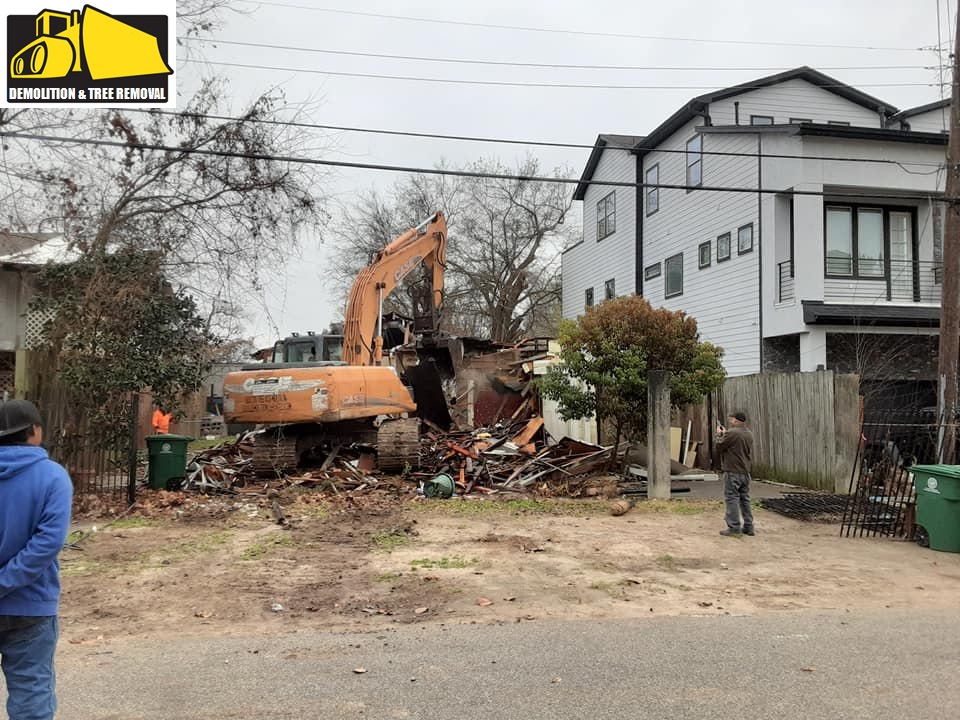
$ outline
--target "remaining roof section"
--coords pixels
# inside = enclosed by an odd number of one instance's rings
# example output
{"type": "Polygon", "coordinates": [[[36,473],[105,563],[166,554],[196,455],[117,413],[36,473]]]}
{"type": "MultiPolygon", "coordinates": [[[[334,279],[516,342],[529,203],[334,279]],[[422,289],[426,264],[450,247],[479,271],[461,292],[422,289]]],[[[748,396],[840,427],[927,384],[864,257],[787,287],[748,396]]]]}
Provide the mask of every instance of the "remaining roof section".
{"type": "Polygon", "coordinates": [[[945,108],[950,106],[952,100],[948,98],[943,100],[929,103],[919,106],[902,110],[891,117],[893,121],[904,120],[910,117],[928,112],[945,108]]]}
{"type": "Polygon", "coordinates": [[[646,137],[639,151],[644,154],[654,149],[667,138],[695,117],[707,113],[710,103],[743,94],[759,88],[767,87],[792,80],[801,79],[869,109],[889,116],[898,111],[896,107],[857,89],[810,67],[804,66],[702,95],[692,99],[646,137]]]}
{"type": "Polygon", "coordinates": [[[631,150],[644,140],[643,136],[622,135],[614,134],[600,134],[597,139],[573,196],[575,200],[583,200],[587,188],[599,163],[602,153],[607,147],[627,150],[631,150]]]}
{"type": "Polygon", "coordinates": [[[0,266],[6,265],[13,266],[40,266],[52,262],[66,262],[76,259],[77,255],[76,251],[71,249],[62,235],[57,233],[25,233],[21,234],[5,232],[0,232],[0,266]]]}

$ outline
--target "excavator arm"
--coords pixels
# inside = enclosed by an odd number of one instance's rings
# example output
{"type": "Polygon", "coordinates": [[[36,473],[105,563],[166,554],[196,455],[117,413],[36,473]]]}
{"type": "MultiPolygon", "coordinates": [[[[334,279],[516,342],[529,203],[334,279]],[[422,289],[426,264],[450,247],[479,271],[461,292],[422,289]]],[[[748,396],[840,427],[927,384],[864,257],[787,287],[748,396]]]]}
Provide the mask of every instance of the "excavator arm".
{"type": "Polygon", "coordinates": [[[381,321],[384,300],[404,278],[422,264],[431,276],[431,298],[434,309],[442,306],[447,234],[446,222],[442,212],[438,212],[421,224],[406,231],[377,253],[373,261],[359,273],[351,289],[345,318],[343,359],[350,365],[377,365],[382,358],[383,344],[381,321]]]}

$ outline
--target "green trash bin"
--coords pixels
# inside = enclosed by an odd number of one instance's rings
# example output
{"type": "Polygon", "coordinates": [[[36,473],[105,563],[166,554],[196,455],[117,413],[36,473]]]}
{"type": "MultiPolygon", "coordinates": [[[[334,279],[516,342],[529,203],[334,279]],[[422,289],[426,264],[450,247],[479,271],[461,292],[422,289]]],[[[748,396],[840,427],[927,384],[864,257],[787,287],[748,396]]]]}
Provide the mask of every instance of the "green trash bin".
{"type": "Polygon", "coordinates": [[[916,492],[916,538],[918,543],[934,550],[950,552],[960,552],[960,465],[918,465],[911,468],[916,492]]]}
{"type": "Polygon", "coordinates": [[[173,489],[178,488],[186,473],[186,459],[188,444],[193,438],[186,436],[168,434],[149,435],[146,439],[148,454],[148,485],[154,489],[173,489]]]}

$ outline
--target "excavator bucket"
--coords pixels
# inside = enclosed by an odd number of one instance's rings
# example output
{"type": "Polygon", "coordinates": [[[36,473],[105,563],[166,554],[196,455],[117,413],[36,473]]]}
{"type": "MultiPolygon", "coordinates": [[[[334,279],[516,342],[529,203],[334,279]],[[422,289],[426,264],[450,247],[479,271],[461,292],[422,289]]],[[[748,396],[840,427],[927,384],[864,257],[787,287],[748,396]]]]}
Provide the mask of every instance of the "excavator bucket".
{"type": "Polygon", "coordinates": [[[87,69],[94,80],[156,74],[169,74],[173,72],[162,59],[156,37],[121,22],[109,15],[86,5],[81,22],[81,33],[87,69]]]}

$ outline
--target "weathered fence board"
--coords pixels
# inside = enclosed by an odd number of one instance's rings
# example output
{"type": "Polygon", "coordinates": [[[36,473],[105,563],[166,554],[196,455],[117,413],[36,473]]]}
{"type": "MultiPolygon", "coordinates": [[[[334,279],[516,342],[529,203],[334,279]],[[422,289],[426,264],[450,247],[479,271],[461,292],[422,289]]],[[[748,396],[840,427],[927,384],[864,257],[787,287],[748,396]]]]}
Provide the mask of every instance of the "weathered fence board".
{"type": "Polygon", "coordinates": [[[711,399],[715,422],[722,422],[730,412],[745,411],[754,435],[754,476],[842,494],[848,490],[851,464],[856,456],[860,436],[859,413],[859,378],[854,375],[836,375],[829,370],[809,373],[776,374],[768,373],[730,378],[711,399]]]}

